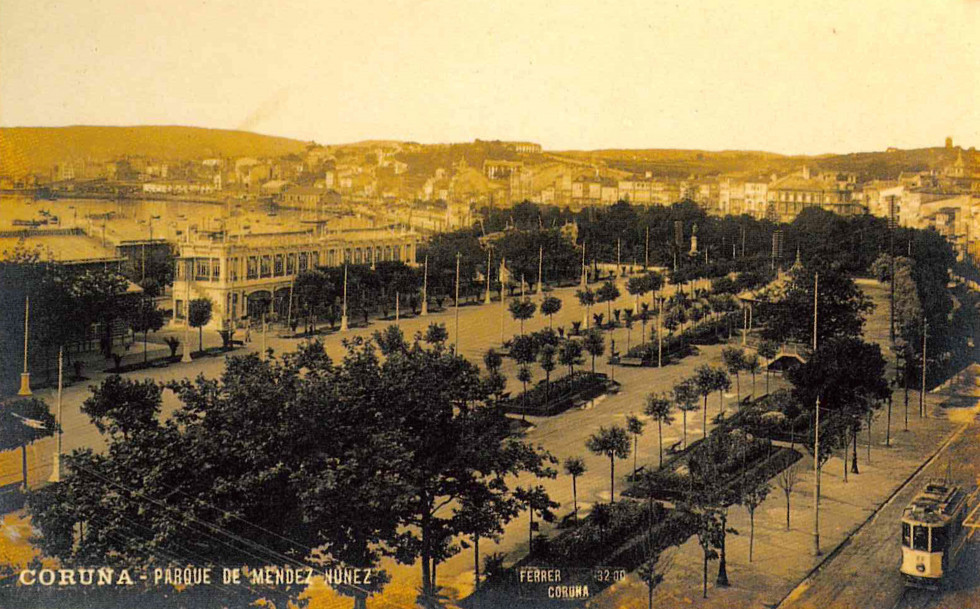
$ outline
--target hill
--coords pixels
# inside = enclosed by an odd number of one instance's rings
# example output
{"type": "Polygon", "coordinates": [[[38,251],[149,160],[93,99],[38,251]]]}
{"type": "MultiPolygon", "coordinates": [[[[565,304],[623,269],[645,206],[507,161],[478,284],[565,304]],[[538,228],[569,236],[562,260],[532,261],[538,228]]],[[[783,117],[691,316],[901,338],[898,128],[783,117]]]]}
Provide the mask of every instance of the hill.
{"type": "Polygon", "coordinates": [[[0,174],[19,175],[31,172],[47,172],[54,164],[67,160],[105,161],[128,155],[170,160],[249,156],[264,157],[303,152],[307,143],[298,140],[239,131],[178,126],[138,126],[132,127],[70,126],[48,128],[30,127],[0,128],[0,174]]]}

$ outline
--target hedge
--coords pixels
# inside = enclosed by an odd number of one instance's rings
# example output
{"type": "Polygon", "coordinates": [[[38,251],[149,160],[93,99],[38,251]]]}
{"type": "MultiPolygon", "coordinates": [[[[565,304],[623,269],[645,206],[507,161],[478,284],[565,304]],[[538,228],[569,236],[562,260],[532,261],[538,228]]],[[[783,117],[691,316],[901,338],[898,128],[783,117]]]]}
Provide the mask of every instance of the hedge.
{"type": "Polygon", "coordinates": [[[603,394],[608,386],[607,376],[602,373],[578,371],[554,380],[549,383],[541,383],[526,392],[506,400],[502,404],[504,411],[515,414],[525,414],[539,416],[551,416],[563,412],[572,406],[579,400],[589,400],[603,394]]]}

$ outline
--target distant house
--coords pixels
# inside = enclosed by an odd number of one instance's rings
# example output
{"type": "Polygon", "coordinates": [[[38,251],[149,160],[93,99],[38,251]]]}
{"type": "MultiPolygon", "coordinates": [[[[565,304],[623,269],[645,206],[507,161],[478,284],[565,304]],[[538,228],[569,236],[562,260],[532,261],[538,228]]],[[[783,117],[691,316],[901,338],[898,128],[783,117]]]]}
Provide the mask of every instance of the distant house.
{"type": "Polygon", "coordinates": [[[281,193],[281,202],[283,206],[304,209],[314,209],[318,206],[325,205],[336,205],[340,203],[341,197],[337,191],[306,186],[290,186],[281,193]]]}
{"type": "Polygon", "coordinates": [[[261,189],[260,187],[261,194],[268,195],[279,195],[285,192],[289,188],[290,184],[287,180],[271,180],[262,184],[261,189]]]}

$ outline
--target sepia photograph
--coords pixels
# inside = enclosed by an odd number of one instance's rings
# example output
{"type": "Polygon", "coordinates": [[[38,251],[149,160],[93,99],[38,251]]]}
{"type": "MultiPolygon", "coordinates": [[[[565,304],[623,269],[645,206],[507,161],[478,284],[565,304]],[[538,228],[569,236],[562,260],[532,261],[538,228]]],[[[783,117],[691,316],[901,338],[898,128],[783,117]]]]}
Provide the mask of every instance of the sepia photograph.
{"type": "Polygon", "coordinates": [[[0,609],[980,609],[980,246],[980,0],[495,0],[167,0],[0,0],[0,609]]]}

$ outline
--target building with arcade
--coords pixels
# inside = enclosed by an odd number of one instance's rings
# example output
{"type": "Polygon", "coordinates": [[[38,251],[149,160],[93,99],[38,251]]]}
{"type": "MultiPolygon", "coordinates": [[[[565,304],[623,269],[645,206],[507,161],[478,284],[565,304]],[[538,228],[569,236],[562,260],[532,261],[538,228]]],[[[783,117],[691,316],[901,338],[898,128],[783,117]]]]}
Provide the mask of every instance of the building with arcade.
{"type": "Polygon", "coordinates": [[[211,321],[205,326],[211,330],[239,326],[248,319],[256,320],[267,314],[285,321],[289,315],[293,281],[301,272],[323,266],[339,266],[345,264],[371,264],[382,261],[400,261],[410,265],[415,265],[419,235],[413,232],[388,228],[357,229],[328,232],[321,222],[312,227],[282,232],[231,234],[222,231],[192,233],[178,245],[173,293],[174,325],[182,327],[186,323],[187,303],[198,298],[209,298],[213,304],[211,321]]]}

